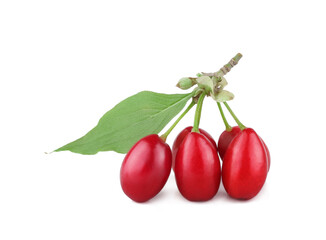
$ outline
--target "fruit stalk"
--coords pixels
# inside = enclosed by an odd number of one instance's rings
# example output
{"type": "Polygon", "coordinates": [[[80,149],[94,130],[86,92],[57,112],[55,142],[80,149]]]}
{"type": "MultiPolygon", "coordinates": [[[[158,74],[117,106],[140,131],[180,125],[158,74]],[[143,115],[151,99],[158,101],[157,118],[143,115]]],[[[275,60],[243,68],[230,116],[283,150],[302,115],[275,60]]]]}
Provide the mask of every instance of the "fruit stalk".
{"type": "Polygon", "coordinates": [[[231,131],[232,129],[232,128],[228,123],[225,116],[220,103],[218,101],[217,103],[218,107],[222,118],[225,125],[227,131],[231,131]]]}
{"type": "Polygon", "coordinates": [[[174,128],[179,122],[190,110],[195,104],[195,103],[193,100],[186,109],[178,118],[168,130],[162,135],[160,137],[165,143],[167,138],[167,137],[174,128]]]}
{"type": "Polygon", "coordinates": [[[193,130],[192,128],[192,132],[196,132],[199,133],[199,125],[201,114],[203,102],[204,99],[206,94],[205,92],[202,92],[198,100],[197,105],[195,116],[193,130]]]}
{"type": "Polygon", "coordinates": [[[232,110],[227,103],[228,102],[223,102],[226,107],[236,122],[242,131],[243,130],[246,128],[240,121],[236,116],[232,110]]]}

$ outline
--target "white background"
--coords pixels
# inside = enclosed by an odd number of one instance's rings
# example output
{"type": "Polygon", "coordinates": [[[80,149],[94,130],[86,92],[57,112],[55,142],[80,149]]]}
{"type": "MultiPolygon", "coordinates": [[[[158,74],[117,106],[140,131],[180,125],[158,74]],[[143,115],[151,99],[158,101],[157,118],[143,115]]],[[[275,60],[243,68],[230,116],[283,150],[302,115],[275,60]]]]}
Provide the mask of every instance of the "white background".
{"type": "MultiPolygon", "coordinates": [[[[0,100],[1,107],[0,144],[0,239],[247,239],[325,239],[326,194],[325,123],[325,68],[326,44],[325,25],[326,19],[324,1],[168,1],[74,1],[70,0],[44,1],[28,1],[2,0],[0,4],[0,100]],[[137,204],[124,195],[120,187],[119,172],[124,156],[113,152],[104,152],[89,157],[68,152],[44,154],[80,137],[97,124],[99,118],[121,100],[142,90],[170,93],[183,92],[174,86],[181,77],[192,76],[201,71],[216,71],[238,52],[244,55],[238,65],[227,76],[228,88],[237,97],[229,104],[245,125],[254,128],[263,138],[271,151],[272,165],[265,186],[257,197],[249,201],[237,201],[229,198],[222,187],[214,199],[208,202],[194,203],[183,199],[177,190],[173,173],[161,193],[147,203],[137,204]]],[[[204,104],[201,125],[217,139],[224,127],[215,104],[208,98],[204,104]]],[[[193,109],[170,135],[167,142],[171,145],[177,133],[193,122],[193,109]]]]}

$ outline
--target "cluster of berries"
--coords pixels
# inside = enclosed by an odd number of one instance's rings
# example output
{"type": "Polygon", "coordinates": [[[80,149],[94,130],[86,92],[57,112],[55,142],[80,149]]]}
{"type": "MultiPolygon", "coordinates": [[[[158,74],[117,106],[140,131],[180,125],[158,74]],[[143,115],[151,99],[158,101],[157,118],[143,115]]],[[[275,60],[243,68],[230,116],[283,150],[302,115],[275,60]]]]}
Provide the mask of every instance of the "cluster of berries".
{"type": "Polygon", "coordinates": [[[246,200],[252,198],[258,194],[265,182],[270,165],[270,154],[268,148],[264,142],[253,129],[247,128],[241,129],[237,126],[225,130],[220,136],[217,144],[210,134],[200,128],[198,132],[192,131],[193,127],[188,127],[181,131],[175,140],[171,151],[170,147],[158,135],[154,134],[145,137],[139,140],[130,150],[123,161],[120,174],[121,186],[126,195],[136,202],[144,202],[152,198],[159,193],[164,186],[170,174],[171,167],[174,171],[177,186],[182,196],[191,201],[206,201],[214,197],[218,190],[220,185],[221,177],[226,192],[233,198],[246,200]],[[222,161],[222,170],[220,165],[219,155],[222,161]]]}

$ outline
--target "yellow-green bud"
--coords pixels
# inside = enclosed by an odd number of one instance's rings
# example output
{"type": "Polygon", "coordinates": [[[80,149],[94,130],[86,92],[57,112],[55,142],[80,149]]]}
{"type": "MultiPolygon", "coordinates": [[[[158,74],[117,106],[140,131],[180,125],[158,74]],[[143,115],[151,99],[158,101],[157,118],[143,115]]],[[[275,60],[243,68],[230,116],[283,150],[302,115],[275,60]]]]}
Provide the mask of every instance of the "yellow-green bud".
{"type": "Polygon", "coordinates": [[[181,78],[178,83],[177,86],[178,87],[181,89],[185,90],[190,88],[196,84],[197,83],[193,80],[189,78],[185,77],[183,78],[181,78]]]}

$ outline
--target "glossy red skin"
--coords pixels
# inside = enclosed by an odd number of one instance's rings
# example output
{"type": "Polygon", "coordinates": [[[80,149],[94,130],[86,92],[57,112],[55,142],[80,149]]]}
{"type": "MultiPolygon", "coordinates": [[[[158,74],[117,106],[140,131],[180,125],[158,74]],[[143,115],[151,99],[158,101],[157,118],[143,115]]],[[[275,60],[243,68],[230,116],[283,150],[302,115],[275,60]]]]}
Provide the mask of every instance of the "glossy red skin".
{"type": "Polygon", "coordinates": [[[237,126],[233,127],[232,127],[231,131],[229,131],[225,130],[220,136],[218,142],[218,151],[219,155],[222,160],[224,159],[224,156],[229,145],[239,132],[241,132],[241,129],[237,126]]]}
{"type": "Polygon", "coordinates": [[[152,134],[140,139],[130,150],[125,157],[120,170],[120,180],[123,191],[128,197],[137,202],[145,202],[152,198],[159,193],[164,186],[170,174],[172,162],[172,155],[170,147],[156,134],[152,134]]]}
{"type": "Polygon", "coordinates": [[[206,201],[214,197],[218,190],[220,184],[221,172],[220,162],[216,150],[211,142],[202,133],[190,132],[184,139],[177,153],[175,165],[175,175],[177,186],[181,194],[187,199],[191,201],[206,201]]]}
{"type": "Polygon", "coordinates": [[[237,135],[230,144],[225,154],[222,169],[222,179],[224,187],[227,193],[233,198],[247,200],[256,196],[264,185],[268,170],[267,155],[262,142],[254,130],[250,128],[246,128],[237,135]]]}
{"type": "Polygon", "coordinates": [[[267,158],[268,171],[269,171],[271,162],[271,159],[269,150],[267,146],[261,137],[260,139],[264,147],[266,152],[267,158]]]}
{"type": "MultiPolygon", "coordinates": [[[[186,128],[179,133],[174,142],[172,148],[172,167],[174,171],[175,165],[175,159],[179,148],[182,142],[187,135],[191,132],[193,127],[191,126],[190,126],[186,128]]],[[[200,133],[202,133],[212,144],[216,150],[217,152],[217,146],[215,141],[211,135],[209,133],[202,129],[199,129],[200,133]]]]}
{"type": "MultiPolygon", "coordinates": [[[[237,135],[242,130],[238,127],[240,126],[236,126],[232,127],[231,131],[229,131],[225,130],[220,136],[218,142],[218,151],[221,159],[223,160],[224,158],[225,153],[229,145],[232,141],[237,135]]],[[[259,137],[263,144],[267,155],[268,169],[269,172],[271,159],[269,150],[262,138],[259,137]]]]}

